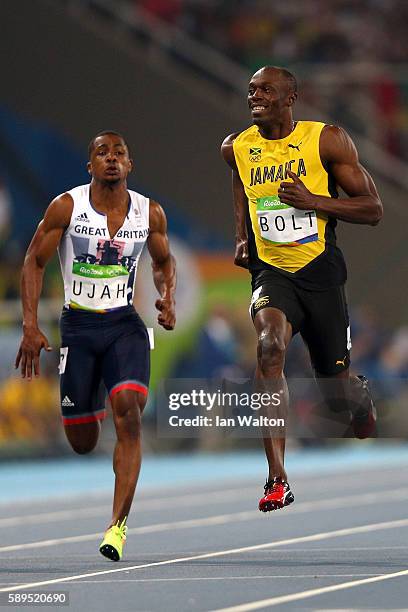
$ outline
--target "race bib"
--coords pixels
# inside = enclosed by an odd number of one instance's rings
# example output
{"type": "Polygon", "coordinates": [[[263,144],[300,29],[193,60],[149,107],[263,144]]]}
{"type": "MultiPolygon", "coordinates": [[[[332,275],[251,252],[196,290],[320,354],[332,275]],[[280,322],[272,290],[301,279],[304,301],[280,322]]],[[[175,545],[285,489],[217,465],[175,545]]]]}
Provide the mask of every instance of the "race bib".
{"type": "Polygon", "coordinates": [[[71,305],[90,310],[101,310],[126,306],[128,302],[127,290],[129,275],[128,271],[123,265],[102,265],[74,262],[72,270],[72,286],[71,305]]]}
{"type": "Polygon", "coordinates": [[[68,347],[60,347],[60,360],[59,364],[58,369],[60,375],[64,374],[66,368],[68,353],[68,347]]]}
{"type": "Polygon", "coordinates": [[[260,234],[263,239],[278,245],[287,245],[294,246],[318,240],[318,231],[316,211],[299,210],[281,202],[278,196],[266,196],[268,197],[257,198],[257,217],[260,234]]]}

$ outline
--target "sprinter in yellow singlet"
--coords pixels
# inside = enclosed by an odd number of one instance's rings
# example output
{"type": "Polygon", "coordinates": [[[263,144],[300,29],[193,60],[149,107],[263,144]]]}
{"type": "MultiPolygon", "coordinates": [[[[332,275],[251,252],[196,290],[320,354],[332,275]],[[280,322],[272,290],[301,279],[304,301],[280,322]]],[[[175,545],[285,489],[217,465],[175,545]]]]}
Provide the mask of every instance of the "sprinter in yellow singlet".
{"type": "MultiPolygon", "coordinates": [[[[253,125],[244,131],[227,136],[222,145],[222,155],[232,169],[236,233],[235,264],[249,269],[252,276],[252,297],[250,310],[258,337],[258,353],[256,380],[259,388],[283,389],[282,404],[287,407],[289,399],[283,370],[286,350],[293,335],[300,332],[308,348],[317,379],[324,392],[328,376],[348,391],[343,402],[356,437],[365,438],[375,433],[376,415],[366,377],[349,375],[351,339],[344,287],[347,275],[344,258],[336,243],[335,228],[337,219],[352,223],[376,225],[382,217],[382,204],[372,178],[360,163],[354,143],[342,128],[313,121],[294,121],[292,110],[298,95],[295,76],[283,68],[265,67],[254,74],[249,83],[248,99],[253,125]],[[338,185],[347,194],[348,198],[338,198],[338,185]]],[[[281,508],[294,501],[284,466],[285,437],[275,437],[263,429],[264,444],[270,472],[258,508],[264,512],[281,508]]]]}

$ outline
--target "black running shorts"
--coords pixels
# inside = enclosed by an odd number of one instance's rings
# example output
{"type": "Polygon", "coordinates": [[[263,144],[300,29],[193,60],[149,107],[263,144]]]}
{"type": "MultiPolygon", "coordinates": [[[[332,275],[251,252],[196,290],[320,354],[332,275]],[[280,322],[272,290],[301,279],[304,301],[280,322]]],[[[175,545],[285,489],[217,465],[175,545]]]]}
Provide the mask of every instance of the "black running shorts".
{"type": "Polygon", "coordinates": [[[147,396],[150,371],[149,339],[145,325],[132,306],[126,306],[104,314],[64,308],[60,321],[61,337],[60,362],[60,387],[63,424],[74,424],[85,423],[103,419],[105,415],[105,395],[107,389],[110,398],[123,389],[131,389],[147,396]]]}
{"type": "Polygon", "coordinates": [[[350,355],[351,343],[349,319],[344,285],[320,291],[312,291],[303,289],[297,286],[295,282],[285,276],[280,277],[275,274],[269,277],[263,272],[261,278],[255,277],[253,281],[253,293],[250,308],[250,314],[254,320],[259,311],[269,307],[276,308],[284,313],[292,328],[293,335],[299,332],[308,347],[313,367],[317,373],[328,376],[333,376],[348,368],[350,364],[350,355]]]}

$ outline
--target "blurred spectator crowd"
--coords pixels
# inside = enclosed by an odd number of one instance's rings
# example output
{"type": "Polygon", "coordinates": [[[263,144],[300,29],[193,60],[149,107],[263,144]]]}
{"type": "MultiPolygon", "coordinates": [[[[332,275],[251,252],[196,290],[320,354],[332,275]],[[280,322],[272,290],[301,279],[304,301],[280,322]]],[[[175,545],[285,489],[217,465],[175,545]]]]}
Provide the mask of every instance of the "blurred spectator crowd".
{"type": "Polygon", "coordinates": [[[408,38],[405,33],[408,20],[408,3],[404,0],[326,0],[273,2],[266,0],[127,0],[139,9],[180,30],[254,72],[261,66],[270,64],[286,66],[293,69],[299,78],[302,99],[343,126],[370,138],[392,154],[408,161],[408,75],[403,69],[408,57],[408,38]]]}
{"type": "Polygon", "coordinates": [[[406,35],[406,23],[408,19],[408,3],[404,0],[314,0],[308,3],[297,0],[287,0],[283,3],[263,0],[136,0],[135,4],[162,20],[179,27],[194,37],[222,50],[225,54],[251,68],[267,62],[272,56],[277,63],[366,61],[394,63],[405,63],[408,55],[408,41],[406,35]]]}

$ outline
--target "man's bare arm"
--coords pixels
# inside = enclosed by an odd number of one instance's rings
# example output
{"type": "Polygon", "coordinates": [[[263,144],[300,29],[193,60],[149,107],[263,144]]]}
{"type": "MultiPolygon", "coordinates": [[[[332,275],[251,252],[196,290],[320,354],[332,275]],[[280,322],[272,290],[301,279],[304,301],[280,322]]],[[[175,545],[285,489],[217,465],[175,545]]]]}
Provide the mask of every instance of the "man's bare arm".
{"type": "Polygon", "coordinates": [[[45,266],[56,251],[64,231],[69,224],[73,206],[73,198],[66,193],[51,202],[33,237],[26,254],[21,275],[21,294],[23,313],[23,335],[15,363],[17,369],[21,363],[21,371],[22,377],[31,380],[33,367],[35,376],[39,376],[39,357],[42,349],[51,350],[47,339],[38,327],[37,315],[38,305],[41,293],[45,266]]]}
{"type": "Polygon", "coordinates": [[[248,239],[246,223],[246,217],[248,209],[248,203],[243,184],[240,177],[236,163],[233,148],[233,142],[238,134],[236,133],[227,137],[223,142],[221,146],[221,153],[225,161],[232,168],[232,186],[235,222],[235,237],[236,243],[234,263],[238,266],[248,268],[248,239]]]}
{"type": "Polygon", "coordinates": [[[334,126],[325,126],[322,131],[320,139],[320,155],[322,162],[327,164],[329,170],[338,184],[349,197],[345,198],[333,198],[312,194],[292,171],[287,173],[294,182],[282,182],[278,193],[280,200],[285,203],[301,209],[313,209],[347,222],[374,225],[378,224],[383,214],[382,204],[373,180],[366,169],[360,164],[356,148],[350,136],[341,128],[334,126]]]}
{"type": "Polygon", "coordinates": [[[150,200],[150,206],[149,221],[150,231],[147,243],[148,249],[152,259],[153,279],[161,298],[156,301],[155,306],[160,311],[158,317],[158,323],[166,329],[170,330],[174,329],[176,320],[175,311],[176,267],[175,259],[170,252],[167,231],[167,222],[165,214],[162,208],[157,202],[150,200]]]}

